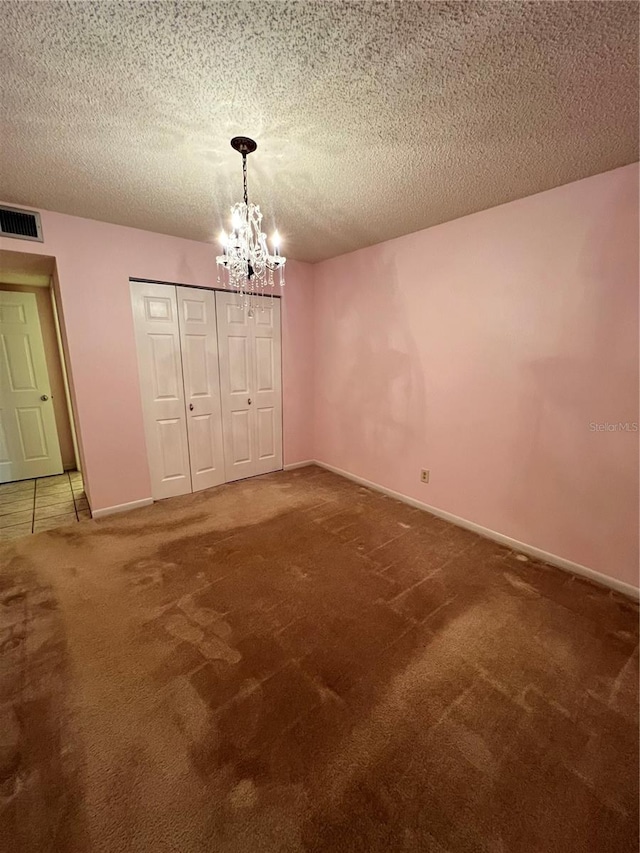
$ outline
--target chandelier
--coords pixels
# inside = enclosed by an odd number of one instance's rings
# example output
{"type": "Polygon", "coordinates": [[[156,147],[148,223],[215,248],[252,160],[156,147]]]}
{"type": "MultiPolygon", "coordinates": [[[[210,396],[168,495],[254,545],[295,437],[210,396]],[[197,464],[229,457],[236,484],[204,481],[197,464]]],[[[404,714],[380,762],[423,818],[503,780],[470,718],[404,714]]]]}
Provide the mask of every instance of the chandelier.
{"type": "Polygon", "coordinates": [[[220,236],[223,253],[216,258],[218,273],[218,284],[223,283],[225,287],[235,289],[240,295],[243,306],[253,309],[255,301],[253,297],[264,294],[267,288],[273,295],[273,288],[277,284],[281,287],[285,285],[284,267],[287,259],[279,253],[279,236],[276,230],[272,236],[273,253],[269,253],[267,245],[266,235],[262,230],[262,214],[259,206],[248,202],[247,181],[247,156],[256,150],[258,144],[248,137],[235,137],[231,139],[231,147],[242,155],[244,200],[231,206],[231,228],[228,234],[223,230],[220,236]]]}

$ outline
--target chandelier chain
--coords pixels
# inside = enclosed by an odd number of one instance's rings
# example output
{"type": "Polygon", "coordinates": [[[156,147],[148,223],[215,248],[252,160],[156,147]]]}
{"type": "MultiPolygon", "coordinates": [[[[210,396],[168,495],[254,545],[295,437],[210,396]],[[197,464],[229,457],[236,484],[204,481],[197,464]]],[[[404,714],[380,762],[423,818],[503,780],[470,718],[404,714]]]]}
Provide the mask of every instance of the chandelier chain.
{"type": "Polygon", "coordinates": [[[244,199],[244,203],[248,206],[248,201],[247,178],[247,155],[243,153],[242,157],[243,163],[243,179],[244,199]]]}

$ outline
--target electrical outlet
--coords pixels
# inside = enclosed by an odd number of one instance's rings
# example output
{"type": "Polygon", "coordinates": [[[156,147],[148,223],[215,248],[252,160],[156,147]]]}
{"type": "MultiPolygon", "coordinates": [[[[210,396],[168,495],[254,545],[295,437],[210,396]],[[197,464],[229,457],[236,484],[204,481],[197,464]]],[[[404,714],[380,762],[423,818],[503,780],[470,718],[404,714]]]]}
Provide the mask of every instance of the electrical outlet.
{"type": "Polygon", "coordinates": [[[426,469],[422,469],[421,472],[421,476],[420,478],[423,483],[427,483],[428,485],[429,481],[430,471],[426,469]]]}

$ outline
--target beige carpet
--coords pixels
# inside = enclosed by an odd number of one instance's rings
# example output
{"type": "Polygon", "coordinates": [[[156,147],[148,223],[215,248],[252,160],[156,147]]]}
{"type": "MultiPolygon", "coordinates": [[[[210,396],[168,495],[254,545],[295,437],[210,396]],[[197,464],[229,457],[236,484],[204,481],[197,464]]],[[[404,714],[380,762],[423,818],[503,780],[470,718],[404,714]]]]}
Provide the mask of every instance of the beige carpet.
{"type": "Polygon", "coordinates": [[[0,545],[0,796],[0,848],[7,851],[233,853],[300,851],[550,853],[638,853],[638,611],[633,602],[546,566],[521,561],[511,551],[316,468],[276,474],[169,501],[124,516],[82,523],[0,545]]]}

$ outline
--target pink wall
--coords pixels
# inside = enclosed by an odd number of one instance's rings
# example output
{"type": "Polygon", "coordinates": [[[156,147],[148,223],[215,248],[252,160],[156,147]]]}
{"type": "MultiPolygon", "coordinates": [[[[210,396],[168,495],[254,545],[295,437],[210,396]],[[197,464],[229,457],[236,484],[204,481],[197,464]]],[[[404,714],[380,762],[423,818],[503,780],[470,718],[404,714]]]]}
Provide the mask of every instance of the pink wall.
{"type": "Polygon", "coordinates": [[[324,262],[314,267],[315,335],[315,458],[518,540],[633,585],[638,586],[638,433],[590,431],[590,422],[638,422],[638,168],[635,164],[324,262]],[[421,467],[432,471],[429,486],[418,482],[421,467]]]}
{"type": "MultiPolygon", "coordinates": [[[[589,423],[638,422],[638,168],[635,164],[316,265],[289,262],[283,305],[284,463],[289,464],[315,458],[503,534],[631,584],[638,585],[638,433],[590,431],[589,423]],[[422,467],[432,470],[429,486],[417,478],[422,467]]],[[[86,481],[94,510],[150,496],[128,280],[130,276],[210,286],[215,284],[214,246],[43,211],[44,244],[0,238],[0,248],[55,256],[86,481]]]]}
{"type": "Polygon", "coordinates": [[[283,416],[285,465],[314,459],[313,437],[314,389],[314,344],[313,283],[313,266],[287,261],[287,280],[291,281],[291,286],[285,284],[285,297],[282,301],[283,390],[283,416]],[[289,267],[290,263],[294,274],[290,279],[289,267]]]}
{"type": "MultiPolygon", "coordinates": [[[[44,244],[0,238],[0,248],[49,255],[56,257],[61,302],[88,493],[93,510],[147,498],[151,494],[145,445],[128,277],[136,277],[215,287],[215,246],[41,210],[44,244]]],[[[284,289],[283,322],[283,375],[287,401],[284,410],[284,452],[286,464],[312,457],[310,419],[308,369],[300,366],[311,362],[311,338],[299,333],[297,314],[301,315],[300,326],[308,325],[312,291],[308,265],[290,261],[287,268],[288,286],[284,289]]]]}

